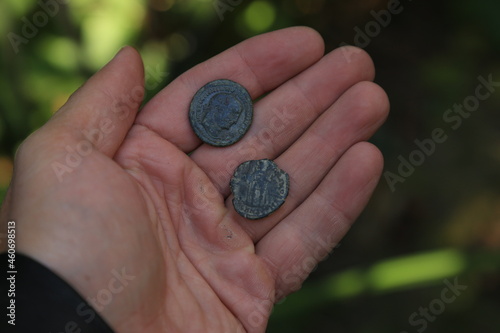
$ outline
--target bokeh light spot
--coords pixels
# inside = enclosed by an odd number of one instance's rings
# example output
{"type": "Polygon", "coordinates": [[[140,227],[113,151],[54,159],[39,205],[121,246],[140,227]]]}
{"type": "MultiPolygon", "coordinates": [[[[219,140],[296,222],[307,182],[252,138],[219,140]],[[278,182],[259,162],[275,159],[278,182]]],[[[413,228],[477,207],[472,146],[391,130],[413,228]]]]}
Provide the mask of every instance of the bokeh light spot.
{"type": "Polygon", "coordinates": [[[8,157],[2,156],[0,156],[0,187],[4,188],[8,186],[10,182],[12,176],[13,168],[13,164],[12,160],[8,157]]]}
{"type": "Polygon", "coordinates": [[[333,298],[345,298],[357,295],[364,291],[365,287],[365,280],[362,272],[356,269],[352,269],[338,274],[333,276],[326,284],[325,288],[328,295],[333,298]]]}
{"type": "Polygon", "coordinates": [[[270,28],[273,24],[276,18],[276,11],[273,5],[266,1],[254,1],[247,7],[244,13],[244,20],[247,27],[255,33],[260,33],[264,32],[270,28]]]}
{"type": "Polygon", "coordinates": [[[72,71],[77,69],[79,56],[78,56],[79,50],[77,44],[72,40],[68,38],[51,36],[46,38],[40,43],[39,52],[46,61],[56,68],[67,71],[72,71]]]}
{"type": "Polygon", "coordinates": [[[118,50],[125,45],[130,43],[135,36],[141,29],[145,15],[145,6],[138,2],[133,2],[129,3],[116,0],[107,2],[95,2],[94,6],[82,20],[82,31],[84,43],[84,50],[86,65],[93,70],[97,70],[113,57],[118,50]]]}
{"type": "Polygon", "coordinates": [[[424,283],[459,274],[465,269],[465,260],[460,252],[456,250],[442,250],[433,252],[419,254],[402,258],[383,261],[372,267],[369,273],[369,278],[373,291],[382,291],[424,283]]]}

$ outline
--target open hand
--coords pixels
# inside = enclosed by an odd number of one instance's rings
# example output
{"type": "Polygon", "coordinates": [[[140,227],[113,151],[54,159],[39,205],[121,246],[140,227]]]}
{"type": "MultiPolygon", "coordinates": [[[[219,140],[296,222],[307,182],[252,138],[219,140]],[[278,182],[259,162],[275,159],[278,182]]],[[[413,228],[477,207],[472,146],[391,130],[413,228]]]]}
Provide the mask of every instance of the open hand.
{"type": "Polygon", "coordinates": [[[54,270],[90,301],[116,332],[264,332],[274,303],[299,287],[312,269],[340,240],[363,209],[379,179],[383,163],[379,149],[365,142],[385,120],[389,106],[385,92],[371,81],[374,76],[373,63],[364,51],[350,47],[335,50],[324,56],[324,44],[317,33],[307,28],[289,28],[252,38],[189,70],[163,89],[137,113],[143,96],[143,68],[140,57],[134,49],[126,47],[106,66],[81,87],[51,119],[22,144],[16,156],[14,176],[2,210],[2,222],[17,221],[17,249],[54,270]],[[218,148],[202,144],[191,129],[188,119],[189,103],[198,89],[210,81],[223,78],[239,82],[256,99],[253,124],[241,141],[229,147],[218,148]],[[254,221],[244,219],[236,213],[232,205],[229,183],[233,171],[242,161],[270,158],[290,175],[290,193],[284,205],[269,217],[254,221]],[[117,273],[122,275],[121,285],[110,283],[117,273]]]}

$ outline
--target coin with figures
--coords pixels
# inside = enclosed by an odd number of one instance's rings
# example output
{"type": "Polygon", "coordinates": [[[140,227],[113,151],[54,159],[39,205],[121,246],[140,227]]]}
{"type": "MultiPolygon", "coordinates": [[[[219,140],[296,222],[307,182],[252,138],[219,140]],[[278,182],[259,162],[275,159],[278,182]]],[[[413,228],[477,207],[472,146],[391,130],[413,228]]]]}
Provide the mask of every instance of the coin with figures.
{"type": "Polygon", "coordinates": [[[251,98],[249,94],[245,88],[239,84],[230,80],[222,79],[210,82],[201,88],[195,95],[190,105],[189,118],[192,127],[197,136],[204,142],[213,146],[222,147],[232,145],[241,139],[248,130],[251,124],[253,116],[253,106],[251,98]]]}
{"type": "Polygon", "coordinates": [[[259,219],[268,216],[279,208],[284,203],[289,191],[289,177],[287,173],[279,168],[274,162],[268,159],[253,160],[242,163],[236,169],[230,182],[230,186],[234,197],[233,204],[236,211],[242,216],[248,219],[259,219]]]}

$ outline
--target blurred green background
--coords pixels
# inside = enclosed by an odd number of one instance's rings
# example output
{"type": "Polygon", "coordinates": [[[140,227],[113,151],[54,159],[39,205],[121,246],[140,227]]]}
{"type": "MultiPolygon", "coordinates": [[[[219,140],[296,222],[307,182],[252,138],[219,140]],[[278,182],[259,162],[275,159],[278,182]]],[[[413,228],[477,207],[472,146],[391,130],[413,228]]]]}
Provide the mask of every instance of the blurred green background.
{"type": "Polygon", "coordinates": [[[392,185],[383,177],[368,207],[342,243],[312,274],[301,290],[275,306],[268,332],[500,332],[500,114],[500,91],[492,93],[454,129],[443,117],[454,105],[473,100],[479,77],[500,81],[500,1],[419,1],[403,0],[397,8],[394,1],[378,0],[255,0],[83,0],[55,1],[1,0],[0,5],[0,33],[2,46],[0,56],[0,192],[2,199],[11,176],[13,155],[20,142],[48,119],[85,80],[109,60],[122,45],[136,46],[143,56],[148,80],[147,99],[190,67],[249,37],[268,31],[295,25],[307,25],[321,32],[329,52],[343,43],[359,45],[371,53],[377,68],[376,82],[387,90],[392,105],[389,120],[372,140],[383,152],[386,162],[385,171],[397,175],[401,161],[411,159],[418,165],[404,181],[392,185]],[[429,156],[418,153],[415,141],[429,139],[436,128],[442,128],[448,138],[429,156]],[[393,8],[390,18],[374,14],[393,8]],[[465,288],[447,291],[455,282],[465,288]]]}

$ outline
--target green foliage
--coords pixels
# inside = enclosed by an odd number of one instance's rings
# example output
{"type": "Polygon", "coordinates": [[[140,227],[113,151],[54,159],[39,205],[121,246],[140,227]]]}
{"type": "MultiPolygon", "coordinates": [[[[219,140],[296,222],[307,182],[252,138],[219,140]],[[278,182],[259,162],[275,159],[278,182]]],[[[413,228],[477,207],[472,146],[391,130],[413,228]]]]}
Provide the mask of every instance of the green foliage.
{"type": "MultiPolygon", "coordinates": [[[[269,332],[416,332],[418,327],[409,323],[409,315],[440,295],[444,279],[457,277],[470,287],[433,322],[429,324],[426,332],[497,332],[500,322],[495,314],[499,312],[500,283],[498,250],[500,242],[498,222],[500,199],[500,115],[497,111],[500,103],[500,92],[495,92],[455,130],[447,130],[448,140],[442,144],[392,193],[383,178],[372,201],[344,242],[331,258],[319,266],[302,290],[276,306],[269,332]]],[[[363,30],[367,22],[375,21],[373,13],[387,8],[388,1],[266,0],[242,1],[206,0],[73,0],[56,8],[28,39],[24,26],[45,12],[38,1],[20,0],[0,1],[0,35],[4,36],[0,60],[0,156],[11,161],[20,142],[47,120],[85,80],[107,62],[122,46],[129,44],[137,48],[143,56],[146,70],[146,100],[184,71],[198,63],[253,35],[293,25],[306,25],[317,29],[325,39],[327,51],[343,43],[356,44],[356,28],[363,30]],[[13,33],[24,40],[18,44],[12,42],[13,33]]],[[[429,138],[432,129],[444,127],[443,113],[475,92],[478,76],[493,75],[494,81],[500,81],[500,19],[500,2],[492,0],[478,2],[448,0],[443,2],[401,1],[404,9],[365,46],[377,66],[377,82],[386,89],[391,100],[392,112],[386,124],[372,140],[384,153],[386,164],[385,171],[397,172],[400,156],[407,158],[416,148],[413,140],[429,138]]],[[[5,194],[9,177],[0,177],[0,203],[5,194]]]]}

